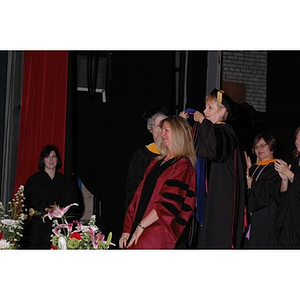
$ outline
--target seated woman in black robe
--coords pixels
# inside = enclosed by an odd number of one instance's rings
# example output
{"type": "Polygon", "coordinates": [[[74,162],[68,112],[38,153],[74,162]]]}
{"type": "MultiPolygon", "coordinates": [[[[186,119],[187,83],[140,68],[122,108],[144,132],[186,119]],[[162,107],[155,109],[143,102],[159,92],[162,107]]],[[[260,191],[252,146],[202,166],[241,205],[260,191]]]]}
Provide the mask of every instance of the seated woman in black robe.
{"type": "MultiPolygon", "coordinates": [[[[28,212],[28,219],[26,220],[23,235],[23,249],[50,249],[51,245],[52,221],[47,217],[43,223],[42,217],[47,213],[47,209],[54,205],[64,207],[72,203],[78,203],[78,199],[75,186],[71,180],[58,171],[56,171],[62,167],[62,162],[58,148],[52,145],[46,145],[42,150],[39,159],[38,172],[30,176],[27,181],[24,188],[24,194],[25,198],[24,205],[28,212]]],[[[68,212],[71,217],[70,221],[77,219],[78,221],[82,215],[82,206],[75,207],[74,205],[68,212]]]]}

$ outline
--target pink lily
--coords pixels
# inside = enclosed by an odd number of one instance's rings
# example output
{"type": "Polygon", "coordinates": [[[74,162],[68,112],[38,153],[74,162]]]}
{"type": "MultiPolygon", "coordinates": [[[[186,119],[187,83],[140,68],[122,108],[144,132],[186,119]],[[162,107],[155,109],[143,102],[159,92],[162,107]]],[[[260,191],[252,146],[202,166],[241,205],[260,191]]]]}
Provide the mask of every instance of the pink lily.
{"type": "Polygon", "coordinates": [[[72,205],[73,206],[80,206],[76,203],[72,203],[64,208],[60,208],[59,206],[54,205],[52,208],[48,209],[48,213],[43,216],[43,220],[45,223],[44,218],[48,216],[51,221],[53,217],[54,218],[62,218],[72,205]]]}
{"type": "Polygon", "coordinates": [[[58,225],[52,230],[53,232],[56,236],[60,236],[61,234],[60,230],[61,232],[61,228],[62,229],[66,228],[68,231],[68,235],[69,235],[71,231],[72,233],[72,230],[73,224],[71,223],[67,224],[60,224],[58,225]]]}
{"type": "MultiPolygon", "coordinates": [[[[98,245],[100,241],[104,241],[104,235],[100,232],[95,236],[96,235],[92,234],[89,232],[94,249],[97,249],[98,247],[98,245]]],[[[92,232],[94,231],[91,228],[92,232]]]]}
{"type": "Polygon", "coordinates": [[[96,235],[95,234],[95,232],[92,227],[88,226],[90,227],[87,227],[87,232],[92,236],[96,235]]]}
{"type": "Polygon", "coordinates": [[[74,232],[81,232],[83,230],[83,226],[81,222],[75,221],[72,223],[77,224],[76,229],[75,228],[74,232]]]}
{"type": "Polygon", "coordinates": [[[100,242],[104,241],[105,236],[100,232],[95,235],[96,231],[91,227],[89,227],[91,226],[87,227],[87,233],[90,235],[92,244],[95,250],[96,248],[97,250],[99,243],[100,242]]]}

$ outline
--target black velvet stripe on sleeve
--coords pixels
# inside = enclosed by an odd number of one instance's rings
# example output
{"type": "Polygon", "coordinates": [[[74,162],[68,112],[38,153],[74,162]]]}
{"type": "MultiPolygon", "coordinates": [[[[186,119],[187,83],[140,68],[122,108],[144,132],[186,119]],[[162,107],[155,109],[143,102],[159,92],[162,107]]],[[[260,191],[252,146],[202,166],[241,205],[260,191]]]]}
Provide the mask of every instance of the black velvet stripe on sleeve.
{"type": "MultiPolygon", "coordinates": [[[[176,222],[183,226],[185,226],[187,224],[186,220],[182,218],[179,216],[180,212],[174,205],[168,202],[163,202],[162,204],[168,211],[172,213],[175,217],[176,222]]],[[[188,205],[184,205],[184,211],[190,211],[192,210],[190,206],[188,205]]]]}
{"type": "Polygon", "coordinates": [[[162,202],[162,205],[170,212],[175,216],[177,216],[180,211],[171,203],[167,202],[162,202]]]}
{"type": "Polygon", "coordinates": [[[189,186],[189,185],[179,180],[176,180],[170,179],[165,182],[167,184],[165,185],[171,186],[178,187],[184,190],[188,190],[189,186]]]}
{"type": "Polygon", "coordinates": [[[184,197],[180,196],[181,195],[165,192],[167,193],[163,193],[162,196],[166,199],[173,200],[180,203],[184,203],[184,199],[185,201],[184,197]]]}
{"type": "Polygon", "coordinates": [[[184,219],[178,216],[176,216],[175,219],[177,223],[183,226],[186,226],[187,225],[187,221],[184,219]]]}
{"type": "Polygon", "coordinates": [[[182,207],[182,211],[188,212],[193,210],[192,209],[191,206],[184,203],[182,207]]]}
{"type": "Polygon", "coordinates": [[[194,197],[195,196],[195,192],[191,190],[188,190],[187,193],[187,197],[194,197]]]}

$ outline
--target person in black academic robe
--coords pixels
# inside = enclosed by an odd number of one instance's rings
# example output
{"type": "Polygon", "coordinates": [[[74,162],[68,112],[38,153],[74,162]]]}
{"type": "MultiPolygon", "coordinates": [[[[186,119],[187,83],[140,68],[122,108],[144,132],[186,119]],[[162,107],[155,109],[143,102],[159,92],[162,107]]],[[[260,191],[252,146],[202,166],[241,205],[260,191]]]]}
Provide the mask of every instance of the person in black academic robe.
{"type": "Polygon", "coordinates": [[[278,248],[295,249],[300,249],[300,178],[300,127],[298,127],[295,133],[295,144],[296,148],[294,152],[294,157],[291,166],[288,166],[286,162],[279,160],[275,162],[275,167],[282,179],[281,186],[281,193],[283,199],[278,214],[276,226],[277,246],[278,248]]]}
{"type": "MultiPolygon", "coordinates": [[[[39,162],[39,171],[28,178],[24,187],[24,205],[28,212],[28,218],[25,222],[22,245],[24,249],[50,249],[51,245],[52,222],[49,218],[41,219],[47,213],[46,209],[54,205],[56,205],[62,208],[72,203],[79,203],[78,199],[75,184],[64,175],[56,170],[62,166],[59,150],[54,145],[46,145],[41,152],[39,162]]],[[[67,221],[79,220],[82,215],[82,207],[80,206],[76,207],[74,206],[69,209],[68,214],[70,217],[67,221]]]]}
{"type": "MultiPolygon", "coordinates": [[[[232,108],[234,105],[232,99],[222,91],[215,89],[211,94],[206,97],[206,107],[203,114],[197,110],[194,114],[195,125],[194,134],[194,140],[197,156],[205,159],[205,163],[206,183],[202,186],[206,186],[205,195],[206,193],[203,217],[203,224],[199,224],[197,242],[197,248],[212,249],[223,249],[240,248],[244,227],[244,217],[245,195],[246,190],[244,169],[236,135],[231,125],[224,123],[225,120],[232,115],[232,108]]],[[[197,210],[202,209],[198,204],[197,210]]]]}
{"type": "Polygon", "coordinates": [[[246,158],[247,164],[247,173],[248,195],[247,203],[248,223],[244,243],[244,248],[261,249],[271,249],[276,248],[276,238],[275,231],[276,217],[280,201],[280,187],[281,179],[274,167],[275,160],[276,142],[275,137],[269,133],[261,133],[254,140],[252,148],[253,153],[257,158],[257,162],[253,166],[249,157],[246,158]]]}
{"type": "Polygon", "coordinates": [[[147,109],[143,116],[143,117],[147,123],[147,128],[152,135],[153,139],[153,142],[140,148],[136,149],[132,155],[128,168],[128,170],[125,188],[126,197],[125,202],[125,209],[126,211],[131,201],[136,190],[143,178],[143,175],[150,162],[159,155],[157,148],[157,141],[159,137],[159,125],[162,120],[167,117],[167,113],[164,107],[153,107],[147,109]]]}

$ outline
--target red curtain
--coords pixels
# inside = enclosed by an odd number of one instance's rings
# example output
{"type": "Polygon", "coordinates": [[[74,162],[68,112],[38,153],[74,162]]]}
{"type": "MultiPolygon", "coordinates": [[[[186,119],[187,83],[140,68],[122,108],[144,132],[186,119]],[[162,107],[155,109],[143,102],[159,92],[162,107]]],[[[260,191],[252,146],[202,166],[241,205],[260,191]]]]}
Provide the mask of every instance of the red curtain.
{"type": "Polygon", "coordinates": [[[18,149],[17,166],[15,182],[15,191],[21,184],[24,185],[28,177],[32,174],[38,171],[38,160],[41,149],[47,144],[54,144],[59,148],[62,160],[64,160],[65,148],[66,107],[67,99],[67,85],[68,55],[68,51],[25,51],[24,56],[21,111],[18,149]]]}

